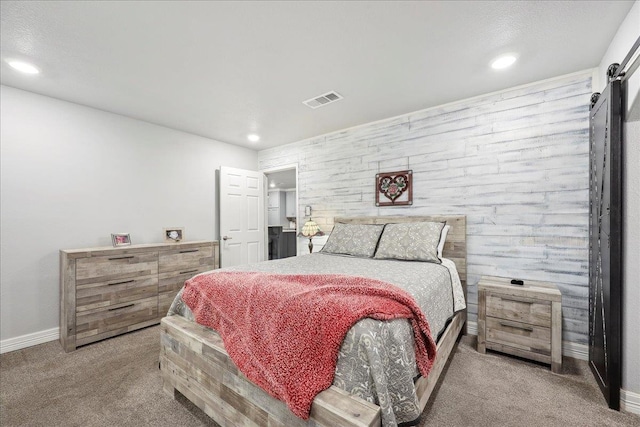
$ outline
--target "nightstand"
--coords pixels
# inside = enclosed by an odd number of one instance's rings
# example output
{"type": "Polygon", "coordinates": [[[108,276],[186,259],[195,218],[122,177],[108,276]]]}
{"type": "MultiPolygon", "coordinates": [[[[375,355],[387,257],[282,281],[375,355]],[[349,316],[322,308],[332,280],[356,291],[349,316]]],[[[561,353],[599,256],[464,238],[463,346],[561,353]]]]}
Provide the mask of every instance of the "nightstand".
{"type": "Polygon", "coordinates": [[[524,285],[512,285],[509,278],[483,276],[478,284],[478,352],[484,353],[489,349],[549,364],[554,373],[560,373],[562,365],[562,336],[561,293],[555,285],[550,283],[524,280],[524,285]]]}

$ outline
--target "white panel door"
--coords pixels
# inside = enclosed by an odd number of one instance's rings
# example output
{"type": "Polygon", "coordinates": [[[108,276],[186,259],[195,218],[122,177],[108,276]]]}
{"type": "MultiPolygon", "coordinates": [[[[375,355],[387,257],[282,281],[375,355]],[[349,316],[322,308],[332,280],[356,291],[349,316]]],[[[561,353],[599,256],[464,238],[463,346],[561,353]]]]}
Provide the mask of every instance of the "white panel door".
{"type": "Polygon", "coordinates": [[[257,262],[265,260],[265,214],[264,191],[264,175],[259,172],[225,167],[221,167],[220,174],[220,232],[221,266],[226,267],[257,262]]]}

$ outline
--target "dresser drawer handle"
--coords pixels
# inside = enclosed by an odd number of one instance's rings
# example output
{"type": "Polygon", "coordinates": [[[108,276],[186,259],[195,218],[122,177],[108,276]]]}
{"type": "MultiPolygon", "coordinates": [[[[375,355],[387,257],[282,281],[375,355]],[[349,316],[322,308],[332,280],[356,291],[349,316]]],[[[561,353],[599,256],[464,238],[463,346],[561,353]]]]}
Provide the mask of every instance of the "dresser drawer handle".
{"type": "Polygon", "coordinates": [[[194,270],[182,271],[178,274],[184,274],[197,272],[199,270],[195,269],[194,270]]]}
{"type": "Polygon", "coordinates": [[[513,298],[505,296],[499,296],[500,299],[510,301],[526,304],[533,304],[533,302],[531,301],[524,301],[520,299],[518,299],[514,297],[513,298]]]}
{"type": "Polygon", "coordinates": [[[135,281],[136,280],[126,280],[128,281],[124,281],[112,283],[108,284],[108,286],[120,285],[121,284],[131,283],[135,281]]]}
{"type": "Polygon", "coordinates": [[[180,253],[187,253],[198,252],[198,249],[195,249],[191,250],[181,250],[180,253]]]}
{"type": "Polygon", "coordinates": [[[500,322],[500,325],[505,327],[509,327],[519,329],[530,332],[533,332],[533,327],[521,326],[520,325],[506,322],[500,322]]]}
{"type": "Polygon", "coordinates": [[[122,257],[117,257],[109,258],[109,260],[116,260],[131,259],[135,257],[133,256],[126,256],[122,257]]]}
{"type": "Polygon", "coordinates": [[[130,305],[126,305],[121,307],[115,308],[111,308],[107,310],[109,311],[113,311],[127,308],[132,307],[136,304],[128,304],[130,305]]]}

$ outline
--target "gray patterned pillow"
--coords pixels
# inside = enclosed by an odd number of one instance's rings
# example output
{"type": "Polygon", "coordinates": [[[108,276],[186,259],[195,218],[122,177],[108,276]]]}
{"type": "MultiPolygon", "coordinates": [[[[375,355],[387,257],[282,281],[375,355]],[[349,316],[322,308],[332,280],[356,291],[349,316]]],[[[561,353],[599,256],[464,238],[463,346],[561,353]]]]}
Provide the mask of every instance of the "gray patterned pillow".
{"type": "Polygon", "coordinates": [[[385,225],[361,224],[345,224],[337,223],[335,226],[321,252],[339,254],[343,254],[364,257],[371,257],[374,255],[378,241],[385,225]]]}
{"type": "Polygon", "coordinates": [[[444,223],[428,222],[388,224],[385,227],[376,252],[374,258],[379,259],[396,259],[401,260],[424,261],[438,263],[442,263],[438,256],[437,249],[444,223]]]}

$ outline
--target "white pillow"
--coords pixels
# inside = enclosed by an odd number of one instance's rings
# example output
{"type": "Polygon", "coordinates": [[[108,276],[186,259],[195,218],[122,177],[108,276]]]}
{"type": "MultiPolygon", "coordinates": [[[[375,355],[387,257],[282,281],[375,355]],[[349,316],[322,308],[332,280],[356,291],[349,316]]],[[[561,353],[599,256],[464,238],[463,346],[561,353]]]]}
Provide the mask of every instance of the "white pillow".
{"type": "Polygon", "coordinates": [[[442,259],[443,257],[443,250],[446,239],[448,232],[451,227],[449,225],[445,225],[442,230],[441,233],[439,242],[437,248],[437,252],[438,258],[442,259]]]}

